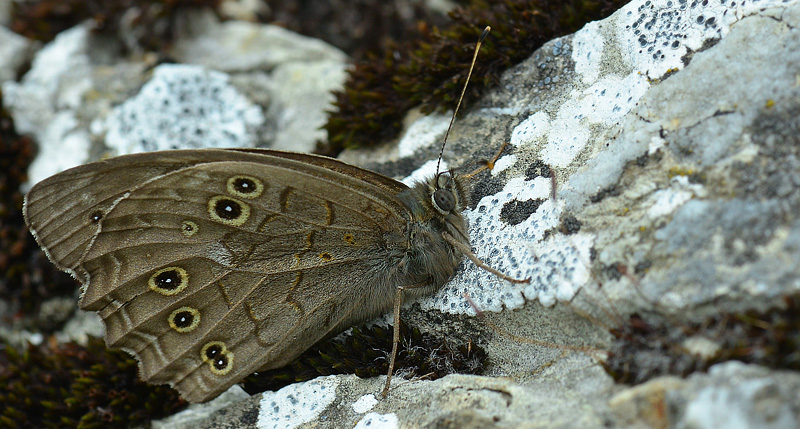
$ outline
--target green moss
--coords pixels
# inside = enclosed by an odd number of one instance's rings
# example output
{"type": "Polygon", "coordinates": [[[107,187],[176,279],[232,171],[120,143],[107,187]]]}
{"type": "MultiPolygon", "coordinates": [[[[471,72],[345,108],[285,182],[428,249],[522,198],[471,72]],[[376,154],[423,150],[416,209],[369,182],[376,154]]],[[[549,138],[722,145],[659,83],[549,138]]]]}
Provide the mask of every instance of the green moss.
{"type": "Polygon", "coordinates": [[[589,1],[583,0],[554,1],[544,0],[530,1],[506,0],[498,2],[474,1],[467,7],[455,10],[450,15],[452,21],[443,31],[435,28],[420,35],[420,39],[401,46],[394,46],[355,65],[343,90],[336,93],[335,107],[325,127],[328,133],[328,144],[319,148],[320,153],[335,154],[343,149],[372,145],[380,141],[395,137],[401,128],[401,122],[408,109],[420,105],[424,112],[450,109],[454,107],[469,68],[477,38],[487,24],[494,28],[481,49],[466,99],[473,99],[497,81],[503,71],[527,58],[548,40],[575,32],[588,22],[606,17],[627,2],[616,0],[589,1]]]}
{"type": "Polygon", "coordinates": [[[0,391],[0,427],[79,427],[83,428],[106,427],[131,427],[170,415],[186,406],[186,402],[179,398],[177,392],[166,386],[150,386],[139,380],[137,362],[125,352],[107,350],[101,338],[91,338],[86,348],[73,343],[56,346],[32,346],[19,350],[7,344],[0,351],[0,384],[6,387],[0,391]]]}

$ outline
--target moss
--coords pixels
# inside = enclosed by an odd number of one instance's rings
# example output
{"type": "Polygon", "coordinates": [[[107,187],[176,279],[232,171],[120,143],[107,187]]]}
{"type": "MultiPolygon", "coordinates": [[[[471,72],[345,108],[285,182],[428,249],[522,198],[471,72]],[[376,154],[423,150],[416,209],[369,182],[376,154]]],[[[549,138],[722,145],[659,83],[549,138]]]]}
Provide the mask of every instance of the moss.
{"type": "MultiPolygon", "coordinates": [[[[389,2],[381,0],[335,0],[322,2],[315,0],[265,0],[268,7],[265,16],[258,18],[262,22],[275,24],[304,35],[323,40],[342,50],[356,60],[363,60],[369,52],[380,52],[387,48],[391,41],[408,40],[416,36],[421,28],[444,25],[447,21],[445,13],[432,9],[429,2],[414,0],[407,2],[389,2]]],[[[456,3],[466,3],[461,0],[456,3]]]]}
{"type": "Polygon", "coordinates": [[[320,153],[335,154],[343,149],[372,145],[379,141],[395,137],[401,128],[401,122],[407,110],[419,104],[424,112],[454,108],[467,74],[477,39],[484,27],[488,24],[494,28],[482,48],[466,98],[473,99],[497,81],[503,71],[527,58],[547,41],[576,31],[588,22],[606,17],[627,2],[616,0],[587,1],[583,0],[556,1],[544,0],[507,0],[498,2],[472,1],[468,7],[457,9],[450,14],[452,22],[441,30],[435,27],[421,33],[419,39],[400,46],[393,46],[357,64],[351,72],[344,90],[336,93],[335,107],[338,111],[332,113],[325,127],[328,133],[328,144],[319,148],[320,153]]]}
{"type": "Polygon", "coordinates": [[[697,371],[706,371],[711,365],[731,360],[756,364],[776,369],[800,370],[800,294],[784,296],[782,303],[767,310],[724,314],[689,326],[677,326],[664,318],[656,317],[647,318],[635,313],[621,326],[611,330],[615,338],[609,350],[608,359],[602,364],[606,370],[617,382],[639,384],[655,377],[667,374],[685,376],[697,371]],[[691,337],[701,338],[715,345],[714,353],[707,355],[692,354],[685,346],[685,340],[691,337]]]}
{"type": "MultiPolygon", "coordinates": [[[[99,427],[135,425],[170,414],[184,404],[170,388],[149,386],[138,380],[137,364],[129,355],[118,351],[107,351],[101,339],[91,339],[87,348],[74,344],[35,346],[19,349],[7,343],[0,348],[0,400],[0,427],[99,427]]],[[[75,281],[55,268],[46,258],[28,231],[22,215],[23,196],[18,188],[27,180],[26,173],[35,151],[32,139],[16,134],[12,118],[0,107],[0,295],[16,315],[38,314],[41,303],[55,296],[72,296],[77,286],[75,281]]],[[[52,330],[59,326],[37,327],[41,329],[52,330]]]]}
{"type": "MultiPolygon", "coordinates": [[[[282,368],[262,372],[249,376],[242,384],[247,392],[252,394],[269,390],[277,390],[292,383],[310,380],[319,376],[337,374],[354,374],[363,378],[384,375],[388,372],[388,358],[392,348],[392,328],[375,327],[353,328],[352,333],[342,339],[336,338],[323,341],[308,350],[292,363],[282,368]]],[[[401,341],[394,371],[411,372],[418,376],[426,375],[428,379],[437,379],[451,373],[481,374],[486,357],[485,351],[474,343],[458,346],[454,346],[441,339],[435,338],[416,329],[411,329],[401,322],[401,341]]]]}
{"type": "Polygon", "coordinates": [[[221,0],[147,0],[141,1],[127,0],[111,2],[96,0],[35,0],[37,1],[12,2],[11,21],[10,28],[15,32],[29,38],[45,42],[53,40],[57,34],[86,20],[92,20],[94,32],[108,35],[115,34],[122,25],[130,25],[138,36],[138,42],[142,48],[160,52],[173,37],[174,21],[177,14],[182,8],[207,7],[216,10],[221,0]],[[123,23],[123,16],[127,22],[123,23]]]}
{"type": "Polygon", "coordinates": [[[32,346],[19,350],[7,344],[0,352],[0,384],[6,387],[0,391],[0,402],[2,409],[0,416],[0,427],[79,427],[83,428],[106,427],[131,427],[170,415],[187,405],[175,391],[166,386],[150,386],[139,380],[137,362],[125,352],[107,350],[100,338],[91,338],[86,347],[71,343],[55,346],[32,346]]]}
{"type": "Polygon", "coordinates": [[[24,196],[19,190],[21,185],[27,181],[27,169],[35,155],[35,144],[30,138],[17,134],[12,118],[0,104],[0,294],[14,311],[30,314],[38,313],[39,304],[48,298],[71,295],[78,285],[66,274],[55,268],[44,255],[29,232],[23,218],[22,211],[24,196]]]}

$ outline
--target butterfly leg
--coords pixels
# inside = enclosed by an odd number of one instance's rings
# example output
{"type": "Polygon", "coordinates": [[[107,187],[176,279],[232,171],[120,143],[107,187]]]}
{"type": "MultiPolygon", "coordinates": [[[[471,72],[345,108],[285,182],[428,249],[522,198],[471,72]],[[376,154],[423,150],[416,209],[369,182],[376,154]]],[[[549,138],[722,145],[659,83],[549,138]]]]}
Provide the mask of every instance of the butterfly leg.
{"type": "Polygon", "coordinates": [[[494,155],[492,159],[483,161],[483,165],[478,168],[472,172],[464,176],[464,178],[471,178],[485,170],[493,170],[495,163],[499,158],[502,154],[505,149],[508,145],[508,142],[505,142],[501,147],[498,152],[494,155]]]}
{"type": "Polygon", "coordinates": [[[398,351],[400,339],[400,310],[402,303],[403,292],[408,289],[427,286],[430,283],[426,282],[408,286],[401,286],[396,289],[396,293],[393,312],[393,321],[394,325],[393,330],[393,344],[385,386],[381,394],[382,397],[386,398],[388,394],[398,351]]]}

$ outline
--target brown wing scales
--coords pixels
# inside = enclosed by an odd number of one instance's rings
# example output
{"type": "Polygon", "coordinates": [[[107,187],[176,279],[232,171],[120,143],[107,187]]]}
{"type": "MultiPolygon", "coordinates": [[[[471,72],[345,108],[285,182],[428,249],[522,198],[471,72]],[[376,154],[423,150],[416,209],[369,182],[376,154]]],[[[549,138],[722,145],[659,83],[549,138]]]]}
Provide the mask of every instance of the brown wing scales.
{"type": "Polygon", "coordinates": [[[106,340],[109,346],[124,348],[139,357],[142,376],[152,383],[172,383],[190,402],[207,401],[255,370],[282,366],[323,337],[355,320],[375,315],[391,307],[392,287],[375,269],[387,267],[387,235],[392,243],[402,242],[408,211],[389,189],[404,187],[385,178],[370,180],[340,173],[356,169],[331,160],[336,169],[327,171],[324,158],[307,163],[267,152],[191,151],[165,160],[150,153],[113,160],[94,168],[84,167],[49,180],[35,188],[26,204],[26,219],[57,266],[75,271],[86,283],[80,306],[100,312],[107,329],[106,340]],[[132,172],[132,179],[113,185],[118,169],[132,172]],[[46,204],[65,212],[60,217],[48,212],[46,204]],[[359,315],[354,313],[358,301],[368,303],[359,315]],[[228,162],[205,159],[222,153],[228,162]],[[61,187],[72,190],[63,197],[61,187]]]}

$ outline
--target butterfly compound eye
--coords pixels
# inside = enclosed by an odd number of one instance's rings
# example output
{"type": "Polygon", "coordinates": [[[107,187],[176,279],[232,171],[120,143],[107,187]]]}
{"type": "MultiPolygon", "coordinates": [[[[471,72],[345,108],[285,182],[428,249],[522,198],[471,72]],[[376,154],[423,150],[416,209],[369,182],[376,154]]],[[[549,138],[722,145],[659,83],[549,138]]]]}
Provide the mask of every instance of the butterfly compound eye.
{"type": "Polygon", "coordinates": [[[455,206],[455,198],[452,192],[446,189],[437,189],[432,196],[432,201],[434,205],[437,210],[443,213],[448,213],[454,210],[455,206]]]}

